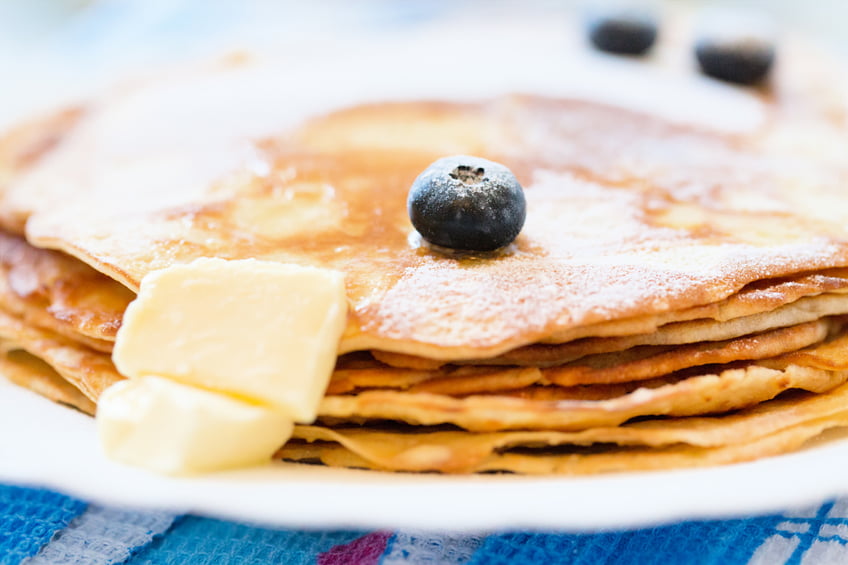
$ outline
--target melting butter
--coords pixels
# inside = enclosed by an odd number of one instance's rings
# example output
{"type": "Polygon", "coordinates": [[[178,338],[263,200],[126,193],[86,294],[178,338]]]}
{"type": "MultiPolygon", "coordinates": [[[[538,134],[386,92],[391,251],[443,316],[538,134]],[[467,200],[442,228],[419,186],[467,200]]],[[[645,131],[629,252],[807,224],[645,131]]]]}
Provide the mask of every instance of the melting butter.
{"type": "Polygon", "coordinates": [[[138,296],[128,307],[112,353],[116,367],[128,380],[108,389],[99,400],[97,418],[100,437],[106,453],[114,459],[168,474],[192,473],[264,462],[290,437],[293,422],[312,423],[334,368],[339,341],[346,324],[347,304],[343,275],[337,271],[249,259],[234,261],[204,258],[151,273],[142,280],[138,296]]]}
{"type": "Polygon", "coordinates": [[[117,383],[104,392],[98,404],[97,420],[100,442],[108,456],[116,461],[170,475],[184,475],[268,463],[273,454],[291,436],[293,424],[290,418],[280,411],[242,401],[220,394],[180,384],[160,377],[147,376],[117,383]]]}
{"type": "Polygon", "coordinates": [[[129,378],[154,375],[270,405],[287,413],[297,422],[307,423],[315,420],[318,405],[326,389],[335,363],[338,344],[345,326],[347,307],[343,275],[336,271],[249,259],[234,261],[203,258],[186,265],[178,265],[152,273],[143,279],[137,299],[128,306],[115,344],[113,359],[119,372],[129,378]]]}

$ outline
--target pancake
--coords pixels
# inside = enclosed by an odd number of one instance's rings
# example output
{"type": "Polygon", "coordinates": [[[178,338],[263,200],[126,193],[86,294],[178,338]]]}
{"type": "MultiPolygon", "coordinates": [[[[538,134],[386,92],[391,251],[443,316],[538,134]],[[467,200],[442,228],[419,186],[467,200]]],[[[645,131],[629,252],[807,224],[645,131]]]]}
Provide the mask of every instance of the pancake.
{"type": "Polygon", "coordinates": [[[15,343],[17,347],[42,360],[70,384],[92,401],[96,402],[102,392],[111,385],[123,379],[118,373],[109,356],[46,330],[30,326],[21,320],[0,311],[0,338],[15,343]]]}
{"type": "MultiPolygon", "coordinates": [[[[7,345],[0,362],[15,382],[90,414],[103,390],[122,379],[109,356],[125,309],[147,274],[201,257],[250,258],[332,268],[344,272],[350,309],[335,370],[313,426],[301,426],[277,455],[286,460],[399,471],[556,473],[577,474],[733,463],[797,449],[824,430],[848,424],[844,401],[848,377],[848,212],[843,196],[848,162],[798,145],[798,138],[848,148],[848,110],[824,65],[811,67],[804,56],[788,56],[769,86],[745,91],[693,76],[691,70],[630,61],[611,66],[591,57],[566,71],[514,81],[473,68],[451,78],[423,71],[406,85],[354,86],[329,73],[308,93],[296,87],[318,79],[312,66],[297,75],[297,63],[242,59],[124,85],[85,104],[21,126],[0,140],[0,337],[7,345]],[[527,224],[513,243],[491,253],[450,252],[424,242],[409,222],[405,198],[412,182],[431,162],[448,154],[475,154],[509,166],[526,190],[527,224]],[[826,86],[802,93],[798,83],[826,86]]],[[[373,70],[380,57],[351,63],[350,72],[373,70]]]]}
{"type": "Polygon", "coordinates": [[[134,298],[134,294],[113,280],[64,254],[35,248],[19,237],[0,231],[0,306],[33,324],[58,333],[101,351],[110,352],[126,306],[134,298]]]}
{"type": "Polygon", "coordinates": [[[848,303],[848,295],[834,293],[804,298],[771,311],[721,322],[710,320],[698,320],[668,324],[649,334],[608,338],[589,338],[557,345],[532,345],[508,352],[491,361],[503,364],[540,364],[546,367],[570,362],[586,356],[622,351],[641,346],[666,346],[725,340],[815,320],[825,316],[845,314],[848,303]]]}
{"type": "MultiPolygon", "coordinates": [[[[546,475],[591,475],[605,473],[643,471],[704,467],[750,461],[795,450],[803,446],[805,442],[827,430],[848,425],[848,415],[841,413],[836,415],[798,424],[792,427],[746,443],[731,444],[714,447],[697,447],[683,444],[659,448],[628,448],[596,453],[544,453],[535,455],[515,452],[493,453],[473,467],[461,469],[445,468],[446,472],[503,472],[546,475]]],[[[336,444],[308,444],[293,442],[278,452],[279,458],[288,461],[325,464],[330,466],[382,470],[441,470],[437,463],[427,462],[427,453],[407,469],[399,469],[386,459],[368,459],[336,444]]]]}
{"type": "Polygon", "coordinates": [[[31,390],[55,402],[75,408],[89,415],[94,415],[96,408],[95,403],[69,382],[63,378],[48,365],[38,358],[11,345],[12,348],[0,353],[0,370],[5,377],[15,384],[31,390]]]}
{"type": "MultiPolygon", "coordinates": [[[[844,270],[833,269],[817,273],[803,273],[793,277],[758,281],[722,301],[660,316],[649,316],[587,326],[560,338],[570,337],[563,344],[587,337],[628,337],[618,341],[610,340],[584,341],[559,348],[536,345],[517,349],[498,357],[485,359],[486,364],[554,366],[576,359],[577,355],[616,351],[660,341],[660,335],[670,334],[663,340],[668,343],[684,343],[716,338],[715,328],[723,328],[719,338],[728,336],[730,326],[710,323],[710,319],[720,323],[745,317],[747,322],[736,322],[745,329],[735,331],[738,335],[766,329],[814,319],[817,314],[848,313],[848,307],[842,309],[842,300],[833,295],[848,291],[848,275],[844,270]],[[798,299],[822,295],[833,304],[821,307],[809,305],[821,302],[814,300],[798,303],[798,299]],[[774,319],[777,312],[783,312],[781,319],[774,319]],[[690,325],[673,324],[690,320],[690,325]],[[777,309],[795,303],[793,308],[777,309]],[[757,328],[747,329],[752,324],[760,324],[757,328]]],[[[126,306],[134,297],[133,293],[114,281],[64,254],[35,248],[19,237],[0,231],[0,307],[38,326],[60,333],[100,351],[109,352],[126,306]]],[[[442,364],[436,360],[374,350],[376,358],[394,367],[435,368],[442,364]]]]}
{"type": "MultiPolygon", "coordinates": [[[[705,321],[712,320],[722,322],[769,312],[807,296],[815,296],[826,292],[843,293],[848,285],[845,270],[835,269],[813,274],[804,274],[784,279],[758,281],[745,287],[739,292],[719,302],[700,306],[678,312],[670,312],[662,315],[648,316],[590,325],[552,336],[543,342],[562,344],[588,337],[650,336],[662,327],[669,327],[673,322],[696,321],[703,329],[705,321]]],[[[530,346],[510,351],[498,357],[485,359],[488,364],[526,364],[539,366],[554,365],[576,359],[579,353],[592,351],[590,347],[581,346],[578,350],[565,348],[530,346]]],[[[437,360],[383,351],[373,350],[373,354],[379,360],[392,366],[420,369],[436,368],[443,363],[437,360]]],[[[678,328],[686,326],[672,326],[678,328]]]]}
{"type": "Polygon", "coordinates": [[[77,108],[70,108],[58,111],[51,115],[29,121],[19,125],[0,137],[0,187],[4,187],[15,175],[37,161],[47,152],[54,148],[73,126],[81,116],[81,110],[77,108]]]}
{"type": "MultiPolygon", "coordinates": [[[[529,368],[506,369],[495,367],[459,368],[459,377],[414,373],[412,383],[400,392],[369,390],[367,377],[385,380],[387,372],[392,386],[402,383],[401,370],[377,367],[337,370],[320,411],[321,416],[333,419],[397,419],[415,423],[454,423],[469,429],[513,429],[517,427],[560,429],[594,426],[600,417],[616,424],[641,415],[690,415],[738,408],[771,398],[790,387],[823,392],[848,376],[848,365],[839,355],[848,337],[839,338],[789,354],[789,359],[808,364],[791,365],[779,356],[759,362],[775,368],[752,365],[746,368],[727,370],[718,375],[700,375],[678,378],[673,375],[644,382],[639,380],[627,388],[602,386],[569,388],[563,387],[554,400],[533,398],[525,400],[507,397],[504,393],[520,394],[542,380],[541,370],[529,368]],[[489,397],[467,396],[469,387],[454,387],[445,395],[432,393],[439,388],[420,385],[453,379],[464,380],[477,388],[469,392],[489,392],[489,397]],[[337,383],[352,380],[361,392],[355,395],[339,395],[337,383]],[[505,413],[499,421],[491,415],[499,409],[505,413]],[[492,380],[509,383],[507,387],[492,385],[492,380]],[[355,378],[359,372],[366,380],[355,378]],[[515,424],[514,418],[525,418],[515,424]]],[[[95,402],[104,389],[121,379],[108,356],[40,329],[29,326],[10,315],[0,313],[0,337],[13,341],[22,349],[40,358],[95,402]]],[[[812,330],[815,338],[822,327],[800,328],[801,333],[812,330]]]]}
{"type": "MultiPolygon", "coordinates": [[[[201,80],[196,75],[117,94],[88,108],[53,150],[10,181],[1,204],[10,230],[25,223],[26,235],[34,245],[62,249],[135,290],[145,273],[202,256],[264,259],[325,266],[345,271],[353,313],[340,351],[374,349],[447,360],[488,358],[523,345],[554,339],[571,330],[605,322],[666,314],[722,301],[754,281],[847,266],[845,223],[838,220],[846,166],[800,156],[791,161],[769,149],[770,127],[732,135],[672,123],[653,116],[589,101],[525,95],[496,97],[480,103],[416,102],[361,106],[328,114],[296,128],[248,143],[236,125],[224,123],[211,135],[196,130],[197,122],[214,123],[266,73],[269,89],[278,84],[271,70],[246,66],[217,70],[201,80]],[[454,256],[431,250],[417,238],[406,214],[406,193],[417,173],[446,151],[474,153],[510,165],[524,185],[528,204],[528,222],[515,244],[495,254],[454,256]],[[187,129],[184,148],[140,138],[120,120],[129,111],[152,132],[187,129]],[[209,98],[186,125],[173,121],[178,107],[190,99],[209,98]],[[222,162],[196,156],[209,145],[231,148],[233,154],[222,162]],[[397,124],[422,135],[399,144],[397,124]],[[807,203],[827,201],[827,210],[807,203]],[[210,93],[210,80],[221,92],[210,93]]],[[[783,128],[780,100],[776,95],[767,105],[783,128]]]]}
{"type": "MultiPolygon", "coordinates": [[[[597,400],[571,400],[563,397],[559,389],[541,388],[545,392],[551,392],[555,398],[522,398],[503,395],[474,395],[460,398],[426,393],[413,394],[391,391],[364,391],[352,396],[326,396],[322,403],[318,416],[334,421],[360,422],[370,420],[394,420],[416,425],[452,424],[473,431],[533,429],[578,430],[600,425],[607,426],[618,425],[636,417],[651,415],[685,416],[723,412],[753,405],[771,399],[789,388],[798,388],[815,392],[824,392],[844,382],[848,377],[848,371],[835,372],[792,365],[780,370],[753,365],[745,368],[723,370],[716,374],[702,374],[652,388],[640,387],[624,394],[597,400]]],[[[573,393],[564,389],[565,396],[573,393]]]]}
{"type": "MultiPolygon", "coordinates": [[[[804,389],[824,393],[848,379],[848,356],[840,318],[824,319],[722,342],[700,343],[690,347],[658,348],[656,356],[683,362],[688,367],[698,366],[698,361],[737,363],[746,358],[765,358],[745,368],[729,369],[715,375],[674,373],[642,381],[630,379],[615,385],[569,386],[544,376],[569,371],[567,364],[546,369],[499,366],[445,366],[427,371],[391,368],[366,355],[341,357],[321,412],[322,422],[333,422],[343,435],[350,422],[364,423],[389,419],[424,424],[452,423],[468,428],[465,441],[475,442],[475,430],[569,430],[608,430],[639,416],[661,415],[667,419],[655,421],[664,429],[674,429],[676,418],[738,409],[771,399],[789,389],[804,389]],[[386,397],[376,387],[400,388],[386,397]],[[829,332],[837,335],[821,344],[829,332]]],[[[0,336],[14,340],[19,348],[27,350],[27,364],[9,365],[13,380],[51,398],[90,413],[100,392],[120,379],[108,355],[8,314],[0,315],[0,336]],[[49,361],[34,367],[32,354],[49,361]]],[[[492,451],[474,467],[456,467],[453,463],[434,467],[431,461],[426,469],[447,472],[502,470],[518,472],[581,472],[584,468],[608,470],[619,463],[564,465],[560,454],[515,455],[492,451]]],[[[758,452],[746,443],[746,450],[733,446],[665,447],[651,465],[691,465],[697,457],[703,462],[743,460],[758,452]]],[[[776,432],[787,441],[759,438],[748,443],[769,444],[771,449],[795,445],[818,430],[838,425],[844,420],[833,416],[819,426],[806,422],[784,422],[795,431],[776,432]]],[[[334,464],[412,470],[372,459],[350,462],[351,454],[323,445],[317,458],[334,464]]],[[[652,357],[644,353],[623,352],[626,359],[608,363],[610,369],[639,379],[631,365],[652,357]]],[[[300,460],[304,447],[296,441],[281,452],[287,459],[300,460]]],[[[651,371],[673,368],[655,360],[646,364],[651,371]]],[[[618,461],[616,454],[607,454],[602,461],[618,461]]],[[[315,446],[309,446],[310,459],[315,459],[315,446]]],[[[597,357],[587,356],[586,363],[597,362],[597,357]]],[[[625,462],[637,456],[628,451],[625,462]]]]}
{"type": "MultiPolygon", "coordinates": [[[[522,447],[527,455],[535,451],[539,460],[545,458],[545,448],[557,446],[587,446],[602,444],[604,457],[612,458],[617,450],[610,446],[639,446],[661,448],[682,444],[702,448],[718,448],[755,442],[786,430],[818,422],[834,427],[848,423],[848,386],[843,385],[825,394],[804,394],[786,395],[755,407],[719,417],[697,417],[641,421],[616,427],[598,427],[576,432],[530,431],[475,433],[407,428],[395,429],[359,427],[333,429],[313,426],[299,426],[293,438],[311,443],[318,442],[337,444],[364,459],[371,465],[383,469],[410,471],[472,472],[483,466],[494,455],[522,447]]],[[[278,452],[281,458],[302,458],[300,450],[305,448],[301,442],[293,442],[278,452]]],[[[623,459],[633,456],[633,451],[618,450],[623,459]]],[[[817,429],[817,423],[809,429],[817,429]]]]}
{"type": "Polygon", "coordinates": [[[842,328],[839,321],[819,320],[796,326],[722,342],[707,342],[685,347],[636,348],[613,354],[604,354],[585,357],[575,362],[540,370],[480,365],[473,367],[446,367],[442,370],[392,369],[381,366],[338,370],[334,373],[327,394],[338,394],[366,388],[400,389],[415,392],[458,395],[518,389],[534,384],[553,384],[566,387],[581,385],[642,381],[694,367],[747,360],[770,358],[784,353],[793,352],[824,340],[831,328],[842,328]]]}

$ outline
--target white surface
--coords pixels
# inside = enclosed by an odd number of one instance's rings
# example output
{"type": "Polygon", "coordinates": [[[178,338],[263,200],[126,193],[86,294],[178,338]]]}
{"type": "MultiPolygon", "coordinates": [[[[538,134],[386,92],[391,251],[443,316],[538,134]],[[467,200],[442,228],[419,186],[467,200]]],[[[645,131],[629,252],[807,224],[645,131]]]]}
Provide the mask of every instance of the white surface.
{"type": "Polygon", "coordinates": [[[577,530],[639,526],[690,518],[716,518],[778,510],[820,502],[831,496],[848,494],[848,441],[835,442],[793,454],[750,463],[699,470],[624,474],[583,478],[538,478],[503,475],[467,476],[419,475],[340,470],[301,465],[277,464],[255,469],[179,479],[166,478],[106,461],[97,444],[93,419],[57,405],[0,379],[0,476],[1,482],[46,487],[105,505],[195,513],[270,525],[320,528],[343,527],[477,531],[507,528],[577,530]]]}
{"type": "MultiPolygon", "coordinates": [[[[381,29],[377,34],[361,29],[340,37],[316,34],[306,40],[300,35],[285,36],[272,46],[251,40],[246,34],[216,43],[187,61],[178,50],[169,57],[151,57],[149,64],[132,64],[112,56],[94,66],[104,68],[100,74],[77,63],[68,69],[57,63],[58,47],[45,56],[46,63],[32,61],[28,72],[16,67],[8,71],[22,82],[21,88],[9,93],[0,110],[0,127],[79,97],[84,99],[114,83],[132,79],[157,69],[211,60],[232,52],[257,53],[281,63],[278,84],[249,83],[253,103],[261,102],[276,117],[282,110],[299,120],[309,113],[364,101],[445,98],[457,100],[485,99],[503,93],[531,93],[589,99],[659,116],[675,122],[730,132],[746,132],[760,127],[766,118],[766,110],[757,96],[748,90],[705,78],[686,65],[661,65],[657,56],[636,59],[610,56],[587,49],[577,21],[570,11],[539,14],[519,10],[514,14],[488,15],[480,21],[460,17],[446,18],[397,30],[381,29]],[[35,73],[40,75],[29,83],[23,77],[35,73]]],[[[219,113],[219,119],[242,119],[240,112],[219,113]]],[[[129,112],[127,127],[138,126],[129,112]]],[[[129,48],[118,53],[148,52],[129,48]]],[[[196,99],[192,102],[202,106],[206,101],[196,99]]]]}

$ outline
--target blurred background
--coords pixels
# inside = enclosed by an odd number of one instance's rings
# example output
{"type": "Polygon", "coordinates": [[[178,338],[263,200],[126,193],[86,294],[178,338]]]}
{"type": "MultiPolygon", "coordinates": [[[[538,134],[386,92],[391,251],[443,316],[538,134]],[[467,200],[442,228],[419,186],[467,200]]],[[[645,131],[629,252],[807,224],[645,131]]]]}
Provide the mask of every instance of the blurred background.
{"type": "MultiPolygon", "coordinates": [[[[397,36],[448,20],[463,21],[473,26],[484,20],[510,21],[523,18],[567,19],[586,7],[587,1],[549,0],[356,0],[325,0],[305,1],[283,0],[0,0],[0,127],[46,107],[85,95],[92,90],[160,64],[212,57],[237,49],[281,50],[291,52],[335,46],[342,58],[345,44],[370,40],[383,35],[397,36]]],[[[769,15],[779,28],[800,32],[848,56],[848,3],[843,0],[744,0],[723,2],[734,9],[758,10],[769,15]]],[[[716,2],[671,0],[657,3],[660,8],[674,10],[714,6],[716,2]]]]}

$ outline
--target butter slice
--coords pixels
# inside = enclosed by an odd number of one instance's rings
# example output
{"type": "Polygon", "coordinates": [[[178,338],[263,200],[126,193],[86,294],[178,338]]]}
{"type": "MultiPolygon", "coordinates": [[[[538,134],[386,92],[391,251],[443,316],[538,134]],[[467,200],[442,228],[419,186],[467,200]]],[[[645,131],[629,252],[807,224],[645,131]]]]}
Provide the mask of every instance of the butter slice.
{"type": "Polygon", "coordinates": [[[293,427],[291,419],[281,412],[228,397],[220,394],[183,385],[163,378],[148,376],[117,383],[106,390],[99,399],[97,411],[97,429],[103,449],[109,457],[120,462],[171,475],[183,475],[267,463],[273,454],[291,435],[293,427]]]}
{"type": "Polygon", "coordinates": [[[308,423],[314,420],[334,367],[340,338],[345,326],[347,307],[343,275],[337,271],[249,259],[232,261],[206,258],[154,272],[143,278],[137,299],[128,306],[114,348],[113,359],[119,372],[130,378],[154,375],[243,398],[281,410],[297,422],[308,423]]]}

